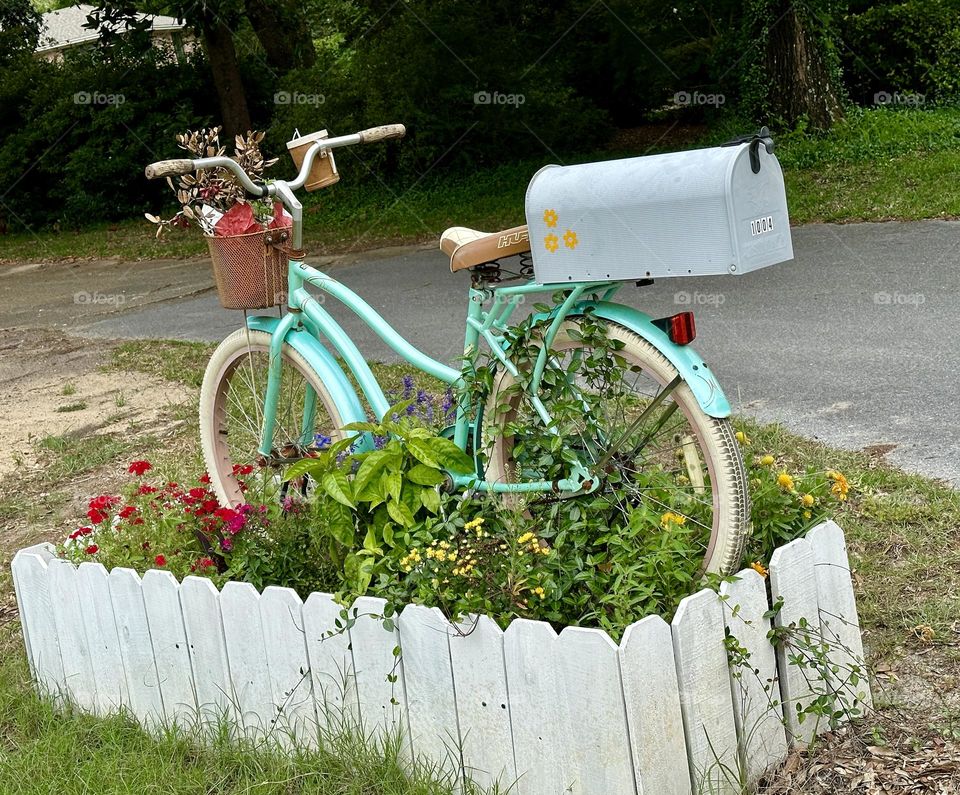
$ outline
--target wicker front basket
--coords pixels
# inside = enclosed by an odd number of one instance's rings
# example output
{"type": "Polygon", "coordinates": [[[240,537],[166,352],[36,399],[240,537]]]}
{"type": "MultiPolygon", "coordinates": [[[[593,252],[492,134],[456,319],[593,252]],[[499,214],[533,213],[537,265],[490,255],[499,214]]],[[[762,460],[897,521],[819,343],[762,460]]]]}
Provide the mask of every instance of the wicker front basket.
{"type": "MultiPolygon", "coordinates": [[[[287,275],[287,260],[284,254],[276,248],[268,244],[267,232],[262,231],[243,235],[206,238],[211,257],[220,303],[224,308],[250,310],[268,308],[286,303],[287,275]]],[[[270,231],[271,236],[279,233],[270,231]]]]}

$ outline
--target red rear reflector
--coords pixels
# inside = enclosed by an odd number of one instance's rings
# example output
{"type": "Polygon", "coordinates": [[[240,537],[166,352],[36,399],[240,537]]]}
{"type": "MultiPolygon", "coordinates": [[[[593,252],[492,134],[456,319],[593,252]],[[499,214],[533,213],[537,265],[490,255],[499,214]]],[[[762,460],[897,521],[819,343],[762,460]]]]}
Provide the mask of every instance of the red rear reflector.
{"type": "Polygon", "coordinates": [[[672,342],[678,345],[687,345],[695,339],[696,335],[694,316],[692,312],[683,312],[668,318],[667,329],[668,335],[672,342]]]}

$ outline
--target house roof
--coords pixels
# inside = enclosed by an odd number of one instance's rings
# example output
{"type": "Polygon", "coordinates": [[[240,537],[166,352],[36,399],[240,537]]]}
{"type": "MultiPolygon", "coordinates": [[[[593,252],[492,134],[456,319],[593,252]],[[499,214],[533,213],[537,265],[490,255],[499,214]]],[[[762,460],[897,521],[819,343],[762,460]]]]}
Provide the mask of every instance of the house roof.
{"type": "MultiPolygon", "coordinates": [[[[96,41],[99,37],[99,31],[83,27],[87,17],[96,7],[86,4],[80,4],[42,14],[43,27],[36,52],[40,53],[61,49],[79,44],[96,41]]],[[[185,28],[185,24],[172,17],[138,13],[136,18],[151,20],[153,31],[178,30],[185,28]]]]}

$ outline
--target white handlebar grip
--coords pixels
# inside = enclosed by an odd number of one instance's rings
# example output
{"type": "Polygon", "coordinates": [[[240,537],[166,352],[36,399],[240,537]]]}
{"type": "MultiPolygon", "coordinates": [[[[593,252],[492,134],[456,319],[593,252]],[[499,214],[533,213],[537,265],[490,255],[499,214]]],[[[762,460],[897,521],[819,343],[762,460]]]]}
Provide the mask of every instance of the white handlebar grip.
{"type": "Polygon", "coordinates": [[[361,143],[370,143],[383,140],[402,138],[405,134],[406,130],[404,125],[400,124],[392,124],[372,128],[362,131],[359,134],[361,143]]]}
{"type": "Polygon", "coordinates": [[[145,175],[147,179],[153,179],[165,177],[171,175],[181,175],[190,173],[194,171],[193,161],[188,159],[178,159],[172,160],[161,161],[148,165],[145,169],[145,175]]]}

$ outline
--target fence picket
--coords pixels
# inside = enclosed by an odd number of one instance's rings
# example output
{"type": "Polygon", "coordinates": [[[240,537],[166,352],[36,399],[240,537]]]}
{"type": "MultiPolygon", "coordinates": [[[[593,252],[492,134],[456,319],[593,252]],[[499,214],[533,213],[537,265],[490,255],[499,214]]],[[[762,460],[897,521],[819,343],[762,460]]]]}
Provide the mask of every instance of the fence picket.
{"type": "Polygon", "coordinates": [[[679,688],[673,652],[670,626],[660,616],[648,616],[626,629],[618,651],[631,748],[638,792],[642,795],[688,795],[692,790],[685,747],[679,688]]]}
{"type": "Polygon", "coordinates": [[[350,633],[346,630],[338,631],[336,623],[342,610],[330,594],[314,592],[308,597],[303,609],[304,629],[312,686],[320,728],[335,731],[341,726],[354,727],[359,719],[356,684],[352,652],[350,648],[350,633]]]}
{"type": "Polygon", "coordinates": [[[510,702],[514,749],[518,776],[517,792],[521,795],[553,795],[567,791],[570,781],[567,771],[567,761],[578,738],[567,731],[562,702],[557,695],[561,688],[558,658],[559,639],[551,626],[543,622],[519,619],[513,621],[504,633],[504,656],[510,702]]]}
{"type": "Polygon", "coordinates": [[[12,568],[32,675],[43,692],[52,696],[62,692],[64,685],[64,674],[56,626],[52,610],[49,589],[47,562],[55,558],[49,545],[37,545],[15,553],[12,568]]]}
{"type": "Polygon", "coordinates": [[[87,561],[80,564],[77,570],[77,585],[80,602],[83,606],[90,652],[91,669],[96,685],[96,699],[93,710],[100,716],[115,712],[122,706],[130,704],[114,613],[110,595],[109,577],[106,570],[101,564],[87,561]]]}
{"type": "Polygon", "coordinates": [[[297,739],[300,743],[315,744],[317,740],[317,719],[306,647],[303,617],[303,602],[293,589],[272,586],[265,589],[260,599],[260,610],[274,702],[278,710],[278,729],[282,738],[297,739]]]}
{"type": "Polygon", "coordinates": [[[171,723],[187,727],[194,725],[197,713],[197,706],[188,646],[181,609],[178,582],[170,572],[152,569],[144,574],[141,584],[166,720],[171,723]]]}
{"type": "Polygon", "coordinates": [[[473,616],[459,625],[460,632],[450,636],[450,652],[455,689],[457,713],[462,740],[464,769],[469,777],[481,787],[489,787],[498,782],[504,790],[516,779],[510,718],[510,709],[503,649],[503,632],[490,616],[473,616]]]}
{"type": "Polygon", "coordinates": [[[842,529],[834,522],[828,521],[812,529],[807,535],[813,553],[818,592],[818,601],[821,633],[830,646],[829,657],[840,670],[831,683],[835,693],[839,691],[837,708],[848,712],[853,708],[872,708],[872,696],[865,665],[865,660],[845,538],[842,529]],[[852,674],[856,676],[857,682],[849,681],[852,674]]]}
{"type": "Polygon", "coordinates": [[[616,646],[606,633],[598,629],[574,627],[565,627],[559,635],[559,668],[561,689],[555,696],[565,704],[567,736],[579,738],[572,745],[568,770],[572,793],[583,795],[602,792],[635,793],[636,789],[628,737],[625,706],[616,646]]]}
{"type": "Polygon", "coordinates": [[[682,599],[672,622],[672,633],[690,774],[696,792],[737,793],[738,765],[737,742],[726,650],[723,617],[718,594],[706,589],[682,599]]]}
{"type": "Polygon", "coordinates": [[[405,607],[397,620],[403,652],[403,673],[410,744],[415,754],[432,760],[450,774],[462,769],[461,747],[448,636],[455,631],[439,609],[412,604],[405,607]]]}
{"type": "Polygon", "coordinates": [[[220,594],[212,582],[203,577],[187,576],[179,587],[185,632],[192,667],[200,724],[209,728],[223,721],[233,725],[236,718],[233,707],[232,688],[219,602],[220,594]]]}
{"type": "Polygon", "coordinates": [[[270,681],[270,673],[259,608],[260,595],[250,583],[232,581],[226,583],[221,591],[220,602],[227,656],[231,675],[231,695],[240,719],[240,723],[247,735],[254,738],[275,737],[274,732],[276,713],[270,681]]]}
{"type": "Polygon", "coordinates": [[[769,638],[770,620],[764,617],[769,609],[765,579],[751,568],[738,573],[736,580],[723,582],[720,589],[726,626],[747,657],[741,665],[731,667],[730,678],[741,760],[749,784],[753,786],[767,769],[784,758],[787,751],[775,650],[769,638]]]}
{"type": "MultiPolygon", "coordinates": [[[[396,629],[388,631],[381,620],[386,604],[385,600],[373,597],[359,597],[349,609],[350,618],[355,620],[350,632],[361,720],[365,731],[380,735],[389,734],[402,730],[404,738],[409,738],[409,729],[405,715],[405,696],[402,659],[394,653],[400,646],[401,641],[396,629]]],[[[407,752],[409,747],[404,739],[407,752]]]]}
{"type": "Polygon", "coordinates": [[[813,553],[809,543],[805,538],[799,538],[774,551],[769,568],[772,601],[783,600],[783,605],[773,620],[777,628],[792,627],[794,642],[778,642],[776,650],[785,720],[786,718],[788,740],[791,744],[798,742],[809,743],[817,733],[825,727],[813,716],[808,716],[801,722],[799,713],[825,692],[825,685],[818,677],[815,670],[789,663],[790,656],[798,654],[808,658],[805,647],[820,642],[818,595],[813,553]],[[805,621],[807,629],[800,627],[805,621]]]}
{"type": "Polygon", "coordinates": [[[130,709],[140,722],[148,728],[154,728],[164,723],[164,709],[153,648],[151,644],[149,624],[144,604],[140,578],[133,569],[115,568],[109,574],[110,595],[117,628],[121,656],[126,678],[130,709]]]}
{"type": "Polygon", "coordinates": [[[68,561],[54,558],[48,562],[47,574],[51,605],[59,642],[61,659],[64,672],[64,695],[83,710],[93,712],[96,706],[97,683],[93,675],[84,607],[80,600],[76,568],[68,561]]]}

